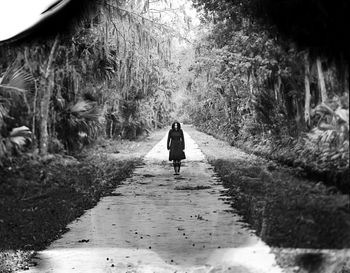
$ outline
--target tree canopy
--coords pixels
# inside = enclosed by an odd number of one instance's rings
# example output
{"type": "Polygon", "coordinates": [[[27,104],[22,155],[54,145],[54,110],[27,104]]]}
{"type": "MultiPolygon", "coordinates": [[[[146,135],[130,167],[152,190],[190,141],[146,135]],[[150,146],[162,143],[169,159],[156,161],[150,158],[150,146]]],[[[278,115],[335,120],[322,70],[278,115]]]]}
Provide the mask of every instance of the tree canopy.
{"type": "Polygon", "coordinates": [[[265,26],[274,32],[273,28],[285,39],[291,40],[303,48],[311,48],[323,53],[326,55],[339,57],[339,53],[344,55],[349,58],[348,50],[349,46],[349,42],[347,38],[347,27],[350,23],[348,14],[350,10],[348,1],[344,0],[334,1],[323,0],[319,1],[308,0],[304,1],[300,0],[283,1],[273,0],[236,0],[230,1],[208,0],[194,0],[194,5],[199,9],[203,10],[207,17],[211,17],[217,22],[225,22],[229,24],[235,25],[244,18],[248,18],[257,22],[261,25],[265,26]]]}

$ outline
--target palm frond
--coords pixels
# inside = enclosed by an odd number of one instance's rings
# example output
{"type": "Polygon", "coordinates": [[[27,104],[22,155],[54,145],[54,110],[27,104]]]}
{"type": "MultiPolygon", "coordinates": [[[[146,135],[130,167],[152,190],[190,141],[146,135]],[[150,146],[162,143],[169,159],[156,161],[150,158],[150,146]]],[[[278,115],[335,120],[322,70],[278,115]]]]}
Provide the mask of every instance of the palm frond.
{"type": "Polygon", "coordinates": [[[104,121],[104,117],[103,108],[97,105],[96,102],[92,102],[84,100],[81,100],[76,103],[68,107],[63,111],[62,115],[64,118],[62,121],[62,126],[61,138],[66,145],[69,150],[73,150],[74,149],[83,143],[87,142],[88,143],[94,140],[99,134],[102,130],[102,125],[104,121]]]}
{"type": "Polygon", "coordinates": [[[4,100],[1,100],[0,98],[0,128],[2,127],[2,123],[4,118],[8,115],[8,109],[5,105],[5,104],[4,100]]]}
{"type": "Polygon", "coordinates": [[[31,140],[31,132],[28,127],[24,126],[20,126],[22,127],[17,127],[12,129],[12,130],[8,136],[4,138],[0,135],[0,167],[1,165],[2,159],[3,159],[9,156],[14,152],[12,151],[16,151],[24,145],[29,141],[31,140]]]}
{"type": "Polygon", "coordinates": [[[31,136],[31,132],[28,127],[24,126],[19,127],[13,128],[9,135],[9,139],[11,143],[18,146],[19,147],[23,146],[26,142],[28,140],[30,140],[31,136]]]}
{"type": "Polygon", "coordinates": [[[23,95],[26,91],[31,90],[34,86],[34,79],[31,74],[30,74],[23,69],[23,67],[18,68],[14,66],[10,66],[6,71],[4,75],[0,81],[0,94],[1,96],[10,97],[14,96],[23,95]]]}
{"type": "Polygon", "coordinates": [[[81,101],[77,102],[77,103],[73,105],[69,108],[70,112],[77,114],[79,114],[88,110],[92,107],[90,102],[85,101],[81,101]]]}
{"type": "Polygon", "coordinates": [[[339,109],[338,109],[334,112],[338,119],[341,121],[346,123],[349,128],[349,109],[345,109],[341,108],[339,109]]]}
{"type": "Polygon", "coordinates": [[[19,68],[14,64],[8,67],[3,76],[0,80],[0,129],[3,125],[3,120],[8,114],[9,110],[15,101],[18,101],[21,97],[27,105],[27,101],[25,95],[26,91],[31,90],[34,85],[34,80],[32,76],[23,69],[23,67],[19,68]]]}

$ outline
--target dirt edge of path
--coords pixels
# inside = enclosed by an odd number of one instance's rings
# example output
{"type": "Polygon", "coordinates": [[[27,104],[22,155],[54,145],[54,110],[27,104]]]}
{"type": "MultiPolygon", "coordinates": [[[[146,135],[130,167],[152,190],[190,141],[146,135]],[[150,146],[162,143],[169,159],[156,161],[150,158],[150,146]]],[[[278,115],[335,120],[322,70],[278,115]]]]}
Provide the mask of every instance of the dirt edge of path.
{"type": "Polygon", "coordinates": [[[125,141],[102,140],[76,157],[61,155],[50,155],[44,158],[36,158],[32,155],[26,155],[9,166],[5,166],[0,169],[0,273],[11,273],[21,269],[27,269],[31,264],[31,259],[37,251],[43,249],[67,231],[67,224],[79,217],[87,210],[95,206],[101,197],[109,195],[125,178],[129,177],[136,166],[142,164],[142,158],[165,135],[165,130],[160,130],[153,133],[148,137],[137,141],[125,141]]]}
{"type": "Polygon", "coordinates": [[[284,268],[285,272],[305,272],[350,273],[349,252],[345,256],[342,249],[350,248],[350,216],[349,197],[339,192],[334,188],[325,187],[323,183],[316,183],[308,180],[295,177],[292,169],[277,165],[276,163],[242,151],[223,141],[195,130],[193,126],[186,126],[185,129],[197,143],[228,191],[227,192],[231,199],[233,209],[238,212],[254,231],[261,238],[271,247],[276,256],[278,264],[284,268]],[[328,271],[330,264],[334,265],[334,271],[328,271]],[[336,253],[328,249],[337,249],[336,253]]]}

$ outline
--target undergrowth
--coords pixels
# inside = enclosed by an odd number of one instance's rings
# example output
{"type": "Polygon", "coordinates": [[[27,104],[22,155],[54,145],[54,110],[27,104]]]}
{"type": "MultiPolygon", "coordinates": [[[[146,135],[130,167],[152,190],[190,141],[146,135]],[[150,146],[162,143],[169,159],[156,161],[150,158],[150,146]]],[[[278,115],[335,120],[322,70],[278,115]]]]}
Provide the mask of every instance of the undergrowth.
{"type": "Polygon", "coordinates": [[[224,131],[217,128],[213,128],[213,124],[202,124],[199,129],[220,139],[227,141],[232,145],[237,147],[249,153],[264,157],[295,168],[297,174],[301,176],[317,182],[322,181],[327,185],[336,187],[344,193],[350,194],[349,171],[349,146],[348,141],[345,141],[341,148],[332,145],[313,138],[308,135],[300,136],[299,138],[285,137],[278,138],[271,136],[265,134],[242,138],[233,136],[230,130],[224,131]]]}
{"type": "Polygon", "coordinates": [[[227,188],[228,194],[232,199],[232,205],[244,218],[262,239],[270,245],[278,247],[307,248],[350,248],[350,209],[348,196],[340,193],[334,189],[328,188],[321,183],[305,183],[293,176],[289,176],[284,172],[275,171],[271,172],[261,166],[252,164],[245,161],[212,160],[211,163],[227,188]]]}

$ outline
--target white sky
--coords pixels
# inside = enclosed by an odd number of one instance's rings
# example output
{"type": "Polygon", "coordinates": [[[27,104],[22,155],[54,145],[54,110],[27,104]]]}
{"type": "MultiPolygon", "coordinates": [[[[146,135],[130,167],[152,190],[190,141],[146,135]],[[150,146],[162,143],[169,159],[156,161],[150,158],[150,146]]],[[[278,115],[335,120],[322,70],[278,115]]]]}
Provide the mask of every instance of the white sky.
{"type": "Polygon", "coordinates": [[[51,12],[44,15],[40,14],[44,11],[54,3],[58,0],[0,0],[0,42],[11,38],[33,26],[40,21],[53,13],[61,8],[70,1],[69,0],[65,0],[51,12]]]}

